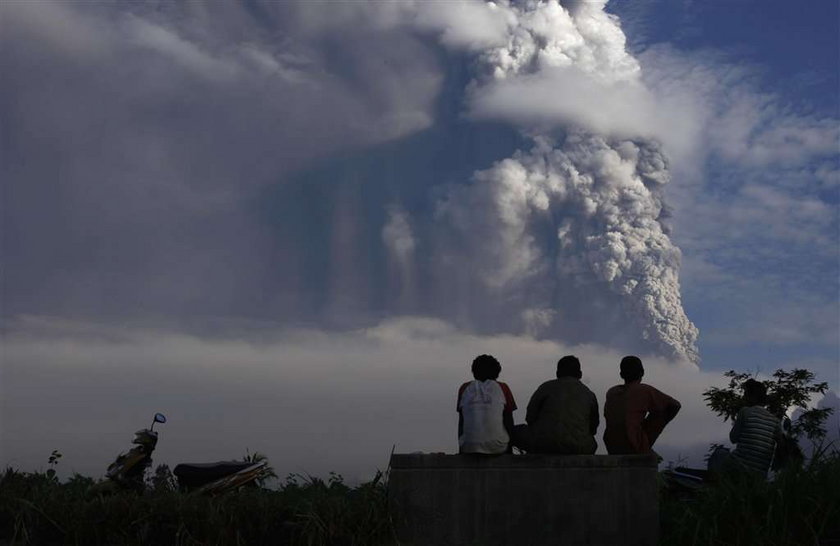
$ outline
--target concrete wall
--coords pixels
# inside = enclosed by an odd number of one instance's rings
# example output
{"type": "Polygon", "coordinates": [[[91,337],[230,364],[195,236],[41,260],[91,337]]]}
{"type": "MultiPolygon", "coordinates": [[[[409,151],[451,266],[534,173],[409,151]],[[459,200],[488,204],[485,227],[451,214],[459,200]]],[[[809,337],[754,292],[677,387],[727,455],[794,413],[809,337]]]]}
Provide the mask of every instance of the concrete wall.
{"type": "Polygon", "coordinates": [[[606,456],[505,455],[488,457],[469,455],[419,454],[393,454],[391,460],[389,494],[394,521],[401,544],[417,546],[426,545],[508,545],[512,546],[547,545],[656,545],[658,538],[658,503],[655,459],[650,456],[606,456]]]}

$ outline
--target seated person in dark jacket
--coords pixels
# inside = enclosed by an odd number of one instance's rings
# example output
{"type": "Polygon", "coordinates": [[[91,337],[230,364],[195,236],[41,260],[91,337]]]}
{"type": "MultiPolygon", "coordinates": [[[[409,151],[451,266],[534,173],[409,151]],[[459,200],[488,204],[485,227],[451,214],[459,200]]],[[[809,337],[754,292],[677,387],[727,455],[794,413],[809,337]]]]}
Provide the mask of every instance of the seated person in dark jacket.
{"type": "Polygon", "coordinates": [[[598,403],[594,394],[580,380],[582,376],[580,361],[574,356],[568,355],[560,359],[557,364],[557,379],[545,382],[536,390],[528,404],[526,418],[527,425],[518,425],[514,431],[514,446],[532,453],[574,454],[593,454],[597,447],[595,436],[599,423],[598,403]]]}
{"type": "Polygon", "coordinates": [[[743,406],[735,417],[729,440],[736,445],[734,452],[718,446],[708,461],[708,469],[714,473],[726,471],[747,471],[757,476],[766,478],[777,445],[783,438],[781,419],[773,414],[766,408],[767,394],[765,384],[750,378],[743,385],[743,406]]]}
{"type": "Polygon", "coordinates": [[[745,468],[763,476],[767,475],[773,456],[777,442],[781,441],[783,434],[780,418],[774,415],[766,408],[767,400],[766,387],[760,382],[750,378],[743,386],[744,394],[744,405],[737,414],[730,433],[730,439],[736,446],[732,454],[736,461],[740,462],[745,468]]]}

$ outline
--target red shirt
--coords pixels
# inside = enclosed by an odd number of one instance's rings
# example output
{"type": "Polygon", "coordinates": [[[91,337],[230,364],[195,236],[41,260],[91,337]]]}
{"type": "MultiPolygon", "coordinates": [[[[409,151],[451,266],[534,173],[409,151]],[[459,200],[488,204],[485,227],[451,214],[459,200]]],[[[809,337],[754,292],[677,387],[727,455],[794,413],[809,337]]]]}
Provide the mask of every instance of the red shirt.
{"type": "Polygon", "coordinates": [[[606,426],[604,434],[604,441],[609,454],[643,454],[648,453],[665,426],[676,413],[680,406],[678,401],[649,385],[638,382],[615,386],[608,390],[604,407],[606,426]]]}

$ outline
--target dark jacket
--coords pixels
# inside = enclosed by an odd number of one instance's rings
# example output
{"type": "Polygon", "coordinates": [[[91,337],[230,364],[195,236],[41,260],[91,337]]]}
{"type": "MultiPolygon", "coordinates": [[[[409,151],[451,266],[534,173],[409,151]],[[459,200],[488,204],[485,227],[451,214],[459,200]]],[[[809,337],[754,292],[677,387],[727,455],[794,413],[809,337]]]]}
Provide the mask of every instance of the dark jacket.
{"type": "Polygon", "coordinates": [[[776,445],[782,438],[781,420],[761,405],[741,408],[734,421],[733,427],[730,433],[730,440],[737,445],[732,455],[750,469],[761,475],[766,476],[771,464],[776,445]]]}
{"type": "Polygon", "coordinates": [[[595,395],[578,378],[564,377],[543,383],[532,396],[527,408],[526,420],[529,426],[533,452],[569,454],[593,454],[598,446],[594,437],[599,424],[598,404],[595,395]]]}

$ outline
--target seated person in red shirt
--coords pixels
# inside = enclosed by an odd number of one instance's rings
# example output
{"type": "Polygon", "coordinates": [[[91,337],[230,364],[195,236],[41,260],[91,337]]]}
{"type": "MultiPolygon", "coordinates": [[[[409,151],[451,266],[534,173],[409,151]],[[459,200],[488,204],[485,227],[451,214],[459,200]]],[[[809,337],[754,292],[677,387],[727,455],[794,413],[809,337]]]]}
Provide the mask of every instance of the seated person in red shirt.
{"type": "Polygon", "coordinates": [[[504,383],[496,382],[501,370],[501,364],[491,355],[480,355],[474,359],[471,368],[475,380],[462,384],[458,391],[457,408],[459,415],[459,453],[498,454],[510,452],[510,441],[513,424],[512,412],[517,408],[509,387],[504,383]]]}
{"type": "Polygon", "coordinates": [[[645,372],[641,360],[635,356],[625,356],[620,363],[620,374],[624,381],[624,385],[617,385],[609,389],[606,395],[604,410],[606,425],[604,441],[609,454],[644,454],[652,452],[652,447],[664,428],[677,414],[682,406],[678,401],[649,385],[640,382],[645,372]]]}

